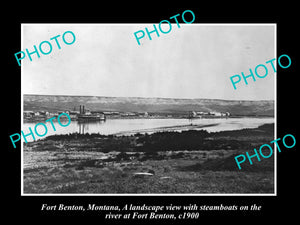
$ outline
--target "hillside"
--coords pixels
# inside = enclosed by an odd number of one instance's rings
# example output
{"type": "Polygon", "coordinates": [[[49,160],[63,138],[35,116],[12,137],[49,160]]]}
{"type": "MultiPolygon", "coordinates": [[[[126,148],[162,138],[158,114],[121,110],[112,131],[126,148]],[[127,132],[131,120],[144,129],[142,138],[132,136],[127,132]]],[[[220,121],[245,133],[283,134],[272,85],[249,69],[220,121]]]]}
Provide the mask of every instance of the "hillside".
{"type": "Polygon", "coordinates": [[[31,111],[43,110],[52,112],[56,111],[71,110],[75,107],[78,110],[79,105],[85,105],[85,107],[93,111],[99,111],[140,112],[175,113],[193,111],[210,111],[229,112],[233,115],[247,115],[270,116],[274,116],[274,101],[238,101],[214,99],[184,99],[162,98],[151,98],[129,97],[112,97],[90,96],[67,96],[45,95],[24,95],[23,99],[24,101],[24,110],[33,110],[31,111]]]}

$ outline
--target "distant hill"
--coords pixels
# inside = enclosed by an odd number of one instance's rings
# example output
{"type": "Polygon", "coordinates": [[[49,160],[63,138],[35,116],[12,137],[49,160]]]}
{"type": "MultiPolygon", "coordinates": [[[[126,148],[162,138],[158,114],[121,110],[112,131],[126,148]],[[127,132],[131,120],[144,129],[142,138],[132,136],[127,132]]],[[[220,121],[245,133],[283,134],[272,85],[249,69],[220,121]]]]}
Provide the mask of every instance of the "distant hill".
{"type": "Polygon", "coordinates": [[[77,111],[79,109],[79,105],[85,105],[86,109],[89,109],[93,111],[107,111],[130,112],[147,112],[176,113],[192,111],[207,111],[229,112],[233,115],[241,115],[274,116],[274,100],[260,101],[239,101],[231,100],[209,99],[186,99],[164,98],[151,98],[129,97],[112,97],[90,96],[69,96],[47,95],[24,95],[23,99],[24,101],[24,110],[39,111],[43,110],[51,112],[69,110],[73,110],[75,106],[77,111]]]}

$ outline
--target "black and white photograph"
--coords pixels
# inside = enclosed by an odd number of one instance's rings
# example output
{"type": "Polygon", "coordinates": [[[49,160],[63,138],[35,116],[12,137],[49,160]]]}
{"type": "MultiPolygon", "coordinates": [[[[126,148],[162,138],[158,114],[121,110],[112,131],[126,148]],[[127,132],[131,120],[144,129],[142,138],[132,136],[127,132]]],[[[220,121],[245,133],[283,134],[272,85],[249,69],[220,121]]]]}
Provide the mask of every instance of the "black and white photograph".
{"type": "MultiPolygon", "coordinates": [[[[269,143],[276,139],[276,102],[277,90],[276,86],[277,52],[277,23],[212,23],[208,24],[186,23],[178,19],[180,26],[173,21],[154,26],[150,23],[129,24],[95,23],[66,24],[21,23],[21,52],[16,56],[16,66],[21,63],[21,134],[13,136],[12,141],[21,141],[21,195],[28,195],[173,195],[212,196],[216,195],[273,196],[277,194],[277,151],[272,152],[264,145],[268,144],[275,150],[275,143],[269,143]]],[[[282,66],[288,65],[287,56],[282,56],[282,66]]],[[[190,20],[186,12],[186,20],[190,20]]]]}
{"type": "Polygon", "coordinates": [[[62,2],[50,4],[29,2],[7,5],[3,17],[3,88],[2,119],[7,131],[6,142],[2,157],[3,219],[12,222],[27,221],[31,223],[45,221],[59,223],[66,219],[67,223],[116,224],[190,224],[246,222],[258,223],[266,219],[271,223],[283,218],[296,219],[299,209],[297,202],[298,189],[297,178],[299,153],[297,149],[298,109],[298,62],[296,4],[289,3],[255,2],[200,2],[193,5],[174,2],[167,3],[141,2],[133,4],[126,2],[104,2],[62,2]]]}

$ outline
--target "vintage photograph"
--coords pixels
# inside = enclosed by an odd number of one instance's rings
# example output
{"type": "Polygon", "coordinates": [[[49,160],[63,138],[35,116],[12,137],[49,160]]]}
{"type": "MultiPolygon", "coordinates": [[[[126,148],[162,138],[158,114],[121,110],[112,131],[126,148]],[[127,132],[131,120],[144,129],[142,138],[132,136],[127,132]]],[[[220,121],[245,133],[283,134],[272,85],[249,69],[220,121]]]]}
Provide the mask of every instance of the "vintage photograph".
{"type": "Polygon", "coordinates": [[[159,31],[148,33],[146,29],[153,31],[153,24],[21,24],[21,47],[24,54],[20,54],[22,106],[22,154],[21,195],[63,195],[67,194],[116,195],[276,195],[276,150],[270,158],[252,158],[252,165],[248,159],[238,167],[235,157],[258,148],[264,144],[268,144],[275,139],[276,117],[276,80],[272,65],[266,62],[276,58],[276,24],[180,24],[172,23],[172,32],[165,34],[159,31]],[[138,45],[134,33],[142,29],[145,35],[138,45]],[[237,75],[234,79],[235,89],[230,77],[237,75]],[[269,70],[265,76],[265,67],[269,70]]]}

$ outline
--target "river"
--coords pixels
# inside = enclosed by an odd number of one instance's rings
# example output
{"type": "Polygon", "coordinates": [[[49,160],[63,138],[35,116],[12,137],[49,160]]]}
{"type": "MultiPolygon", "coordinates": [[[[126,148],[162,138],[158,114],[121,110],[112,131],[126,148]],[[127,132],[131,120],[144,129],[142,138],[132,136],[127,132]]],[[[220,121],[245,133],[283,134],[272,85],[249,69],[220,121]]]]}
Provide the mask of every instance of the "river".
{"type": "MultiPolygon", "coordinates": [[[[39,137],[35,135],[36,140],[52,135],[58,134],[81,133],[99,133],[105,135],[116,134],[123,135],[137,133],[137,132],[144,133],[151,133],[156,131],[173,130],[203,129],[212,132],[230,130],[234,130],[246,128],[255,128],[263,124],[270,123],[275,123],[275,119],[271,117],[257,118],[244,117],[240,118],[215,118],[195,119],[191,120],[187,119],[115,119],[109,119],[104,121],[84,123],[80,123],[77,121],[73,121],[66,127],[60,126],[56,121],[53,123],[57,131],[54,131],[50,123],[46,123],[49,132],[43,137],[39,137]]],[[[34,132],[34,128],[37,123],[24,123],[22,129],[25,135],[29,133],[29,126],[34,132]]],[[[43,126],[38,126],[37,129],[38,133],[42,134],[46,131],[43,126]]],[[[32,136],[26,137],[28,142],[33,141],[32,136]]]]}

